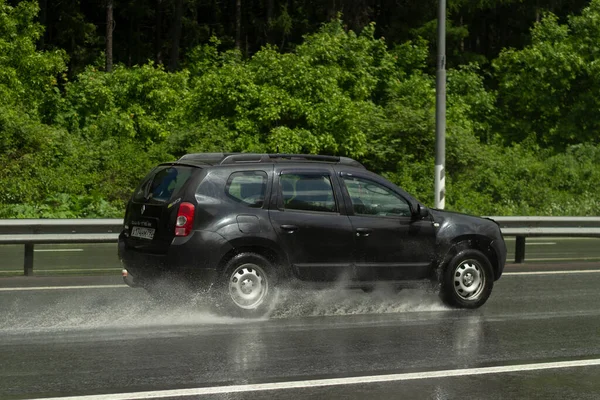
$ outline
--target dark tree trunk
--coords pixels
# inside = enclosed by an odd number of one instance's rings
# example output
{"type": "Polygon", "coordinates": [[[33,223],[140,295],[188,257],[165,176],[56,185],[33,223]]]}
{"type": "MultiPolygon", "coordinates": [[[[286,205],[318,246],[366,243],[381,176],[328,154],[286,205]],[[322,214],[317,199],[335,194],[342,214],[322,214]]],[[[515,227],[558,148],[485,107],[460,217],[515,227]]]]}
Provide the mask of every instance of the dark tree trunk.
{"type": "Polygon", "coordinates": [[[242,9],[241,0],[236,0],[235,21],[235,49],[240,50],[241,50],[241,11],[242,9]]]}
{"type": "Polygon", "coordinates": [[[133,64],[133,55],[132,53],[135,46],[134,47],[133,36],[133,19],[130,19],[128,27],[127,48],[127,64],[130,68],[133,64]]]}
{"type": "Polygon", "coordinates": [[[112,72],[113,66],[113,31],[114,27],[113,10],[113,0],[107,0],[107,4],[106,11],[107,9],[106,26],[106,72],[112,72]]]}
{"type": "Polygon", "coordinates": [[[210,4],[210,15],[213,23],[209,23],[209,37],[217,36],[218,30],[218,25],[222,23],[221,16],[221,9],[219,5],[217,0],[212,0],[210,4]]]}
{"type": "Polygon", "coordinates": [[[267,23],[270,24],[273,18],[274,6],[274,0],[267,0],[267,23]]]}
{"type": "Polygon", "coordinates": [[[329,2],[329,6],[327,12],[327,19],[330,20],[336,18],[338,10],[336,0],[330,0],[329,2]]]}
{"type": "Polygon", "coordinates": [[[180,43],[182,27],[183,7],[183,0],[177,0],[176,5],[171,33],[171,49],[169,67],[170,71],[175,71],[178,67],[180,47],[180,43]]]}
{"type": "Polygon", "coordinates": [[[139,64],[145,62],[146,60],[142,57],[144,57],[142,53],[142,33],[141,29],[142,29],[141,25],[139,21],[137,21],[136,26],[136,35],[135,33],[136,41],[135,39],[136,47],[135,45],[136,51],[134,62],[135,64],[139,64]]]}
{"type": "MultiPolygon", "coordinates": [[[[461,52],[464,52],[465,50],[465,44],[464,37],[461,37],[460,42],[460,46],[461,52]]],[[[464,26],[464,22],[463,17],[461,14],[460,19],[459,26],[462,28],[464,26]]]]}
{"type": "Polygon", "coordinates": [[[40,0],[40,22],[45,29],[43,34],[40,39],[40,44],[41,48],[44,48],[45,44],[45,40],[49,30],[49,28],[47,25],[47,0],[40,0]]]}
{"type": "Polygon", "coordinates": [[[155,64],[159,65],[163,64],[162,43],[162,0],[156,0],[155,19],[155,31],[154,52],[155,64]]]}
{"type": "MultiPolygon", "coordinates": [[[[289,15],[293,15],[295,11],[294,8],[294,4],[295,4],[293,0],[288,0],[287,3],[287,11],[289,15]]],[[[280,47],[280,50],[283,51],[286,41],[286,35],[284,34],[282,34],[282,39],[280,47]]]]}
{"type": "Polygon", "coordinates": [[[274,6],[274,0],[267,0],[266,18],[264,32],[264,39],[266,43],[270,43],[271,41],[271,33],[273,16],[274,6]]]}

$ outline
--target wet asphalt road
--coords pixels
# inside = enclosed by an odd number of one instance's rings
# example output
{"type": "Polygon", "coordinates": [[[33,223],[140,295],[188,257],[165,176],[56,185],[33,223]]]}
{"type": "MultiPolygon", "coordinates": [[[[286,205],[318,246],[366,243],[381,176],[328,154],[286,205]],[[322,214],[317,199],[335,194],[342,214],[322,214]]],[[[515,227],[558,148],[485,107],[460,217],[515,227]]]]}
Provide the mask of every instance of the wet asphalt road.
{"type": "MultiPolygon", "coordinates": [[[[419,290],[405,290],[397,294],[383,289],[371,294],[340,289],[314,290],[284,290],[270,319],[248,321],[212,315],[203,304],[156,304],[142,290],[114,287],[80,289],[0,291],[0,399],[12,399],[135,392],[262,383],[302,382],[306,380],[371,376],[583,360],[600,360],[600,272],[542,275],[507,275],[497,282],[490,301],[478,311],[451,310],[442,305],[435,294],[419,290]]],[[[301,384],[296,388],[196,396],[203,398],[233,399],[288,398],[469,399],[535,398],[552,399],[596,399],[600,397],[600,365],[552,369],[416,379],[316,387],[301,384]]],[[[36,278],[35,285],[119,284],[115,277],[87,278],[36,278]]],[[[552,270],[597,269],[598,265],[576,265],[552,266],[552,270]]],[[[0,280],[0,287],[19,287],[24,280],[0,280]]],[[[171,398],[181,398],[181,392],[171,392],[171,398]]],[[[508,268],[515,273],[529,267],[508,268]]]]}

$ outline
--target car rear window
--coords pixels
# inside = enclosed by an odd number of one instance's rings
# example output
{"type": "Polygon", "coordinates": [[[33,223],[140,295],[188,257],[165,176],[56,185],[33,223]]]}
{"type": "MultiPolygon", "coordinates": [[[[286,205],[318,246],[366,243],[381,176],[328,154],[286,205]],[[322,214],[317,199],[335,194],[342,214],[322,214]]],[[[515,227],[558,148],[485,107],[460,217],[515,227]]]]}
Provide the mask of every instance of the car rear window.
{"type": "Polygon", "coordinates": [[[234,172],[229,178],[225,189],[228,196],[234,200],[250,207],[262,207],[264,202],[267,180],[267,174],[262,171],[247,171],[243,172],[234,172]]]}
{"type": "Polygon", "coordinates": [[[134,195],[134,201],[144,201],[165,202],[170,201],[174,193],[178,192],[192,175],[194,168],[187,166],[159,166],[152,171],[144,180],[134,195]]]}

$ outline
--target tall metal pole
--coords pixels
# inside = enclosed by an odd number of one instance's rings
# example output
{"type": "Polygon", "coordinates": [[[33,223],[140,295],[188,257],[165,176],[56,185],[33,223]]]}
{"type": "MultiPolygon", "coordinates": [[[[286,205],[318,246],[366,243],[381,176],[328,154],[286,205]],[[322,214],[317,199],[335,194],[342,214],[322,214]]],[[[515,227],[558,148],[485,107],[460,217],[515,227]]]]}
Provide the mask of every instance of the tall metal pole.
{"type": "Polygon", "coordinates": [[[435,208],[441,209],[445,209],[445,142],[446,120],[446,54],[446,0],[439,0],[438,17],[438,48],[436,78],[436,141],[435,164],[435,182],[434,186],[435,194],[435,208]]]}

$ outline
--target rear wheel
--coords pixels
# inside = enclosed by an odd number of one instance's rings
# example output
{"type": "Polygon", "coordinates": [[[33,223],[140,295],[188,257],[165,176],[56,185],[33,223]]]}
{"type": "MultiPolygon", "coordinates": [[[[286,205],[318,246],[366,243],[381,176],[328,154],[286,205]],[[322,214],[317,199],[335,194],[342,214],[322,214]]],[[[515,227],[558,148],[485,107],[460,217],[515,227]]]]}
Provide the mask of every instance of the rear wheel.
{"type": "Polygon", "coordinates": [[[266,315],[272,307],[276,292],[277,274],[270,261],[258,254],[252,253],[243,253],[235,256],[228,262],[224,270],[219,287],[219,307],[229,314],[244,317],[258,317],[266,315]]]}
{"type": "Polygon", "coordinates": [[[445,303],[451,306],[463,308],[477,308],[484,304],[490,296],[493,286],[493,271],[490,263],[486,256],[478,250],[470,249],[466,249],[461,251],[453,257],[446,267],[442,276],[441,289],[441,296],[445,303]]]}

